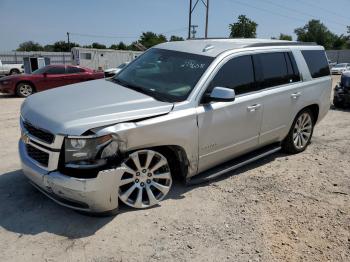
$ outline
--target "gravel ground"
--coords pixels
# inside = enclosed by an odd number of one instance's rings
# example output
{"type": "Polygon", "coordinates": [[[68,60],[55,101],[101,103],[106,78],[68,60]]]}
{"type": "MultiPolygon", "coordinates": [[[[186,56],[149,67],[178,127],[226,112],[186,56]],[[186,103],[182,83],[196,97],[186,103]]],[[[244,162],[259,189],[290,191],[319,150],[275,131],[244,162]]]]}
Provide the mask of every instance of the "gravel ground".
{"type": "Polygon", "coordinates": [[[193,187],[186,187],[178,183],[168,198],[162,202],[160,206],[146,210],[132,210],[122,205],[119,216],[100,218],[84,216],[55,204],[31,187],[21,173],[17,151],[17,140],[19,136],[18,118],[19,110],[22,99],[2,96],[0,100],[0,162],[0,261],[188,261],[350,261],[350,111],[331,110],[323,121],[316,127],[312,143],[305,152],[297,155],[286,155],[278,153],[205,185],[193,187]]]}

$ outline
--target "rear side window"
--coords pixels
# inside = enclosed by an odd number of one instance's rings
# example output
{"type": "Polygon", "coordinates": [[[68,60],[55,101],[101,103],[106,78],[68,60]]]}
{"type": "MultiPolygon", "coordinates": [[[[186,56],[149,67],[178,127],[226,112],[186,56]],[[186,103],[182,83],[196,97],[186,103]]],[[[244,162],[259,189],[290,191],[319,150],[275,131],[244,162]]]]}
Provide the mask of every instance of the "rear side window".
{"type": "Polygon", "coordinates": [[[255,82],[253,65],[251,56],[242,56],[240,57],[234,58],[230,60],[224,64],[215,76],[211,83],[210,90],[215,87],[225,87],[230,88],[235,90],[236,95],[237,95],[253,91],[254,87],[254,82],[255,82]]]}
{"type": "Polygon", "coordinates": [[[45,72],[48,74],[65,74],[65,68],[63,67],[51,67],[45,72]]]}
{"type": "Polygon", "coordinates": [[[304,58],[307,64],[312,77],[317,78],[330,75],[330,72],[328,62],[324,51],[322,50],[304,50],[302,51],[301,51],[304,58]]]}
{"type": "MultiPolygon", "coordinates": [[[[277,53],[266,53],[254,55],[254,60],[256,63],[256,68],[259,69],[260,77],[258,78],[263,79],[259,85],[261,89],[281,85],[289,83],[288,76],[288,69],[285,54],[286,53],[281,52],[277,53]]],[[[290,67],[291,69],[291,64],[290,67]]]]}
{"type": "Polygon", "coordinates": [[[74,67],[67,67],[66,70],[67,73],[69,74],[82,73],[86,71],[80,68],[74,67]]]}

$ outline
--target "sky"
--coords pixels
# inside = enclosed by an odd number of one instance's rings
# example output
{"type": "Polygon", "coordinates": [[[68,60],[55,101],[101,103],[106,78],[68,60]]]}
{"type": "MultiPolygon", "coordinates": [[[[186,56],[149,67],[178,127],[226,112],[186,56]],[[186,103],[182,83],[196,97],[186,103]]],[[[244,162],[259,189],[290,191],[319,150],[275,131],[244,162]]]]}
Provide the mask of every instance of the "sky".
{"type": "MultiPolygon", "coordinates": [[[[189,0],[78,0],[0,0],[0,51],[8,51],[16,49],[21,42],[32,40],[43,45],[67,39],[67,32],[71,32],[71,41],[76,42],[82,45],[98,42],[108,46],[119,41],[130,43],[138,39],[142,32],[151,31],[164,34],[168,37],[175,35],[187,37],[189,0]]],[[[208,36],[213,37],[227,37],[229,33],[229,24],[235,22],[239,14],[244,14],[258,23],[257,36],[261,38],[278,37],[280,33],[290,34],[295,38],[294,29],[303,26],[311,19],[319,19],[333,32],[339,34],[346,34],[346,26],[350,24],[350,17],[348,13],[350,6],[350,0],[214,0],[210,0],[208,36]]],[[[205,19],[205,9],[203,4],[200,0],[193,14],[192,24],[199,25],[196,37],[204,37],[205,19]]]]}

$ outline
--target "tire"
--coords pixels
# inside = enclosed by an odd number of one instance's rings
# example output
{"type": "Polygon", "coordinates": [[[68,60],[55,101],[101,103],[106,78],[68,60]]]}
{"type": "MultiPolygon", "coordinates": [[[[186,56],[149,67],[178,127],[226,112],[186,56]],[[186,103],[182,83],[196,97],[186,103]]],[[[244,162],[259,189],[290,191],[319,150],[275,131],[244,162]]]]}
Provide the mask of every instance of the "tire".
{"type": "Polygon", "coordinates": [[[148,208],[156,205],[168,195],[172,185],[172,177],[168,159],[161,153],[157,151],[149,149],[136,151],[129,155],[121,165],[125,170],[120,180],[119,191],[119,198],[122,202],[131,207],[140,209],[143,208],[148,208]]]}
{"type": "Polygon", "coordinates": [[[11,69],[10,71],[10,75],[15,75],[20,74],[20,71],[17,69],[11,69]]]}
{"type": "Polygon", "coordinates": [[[28,83],[19,83],[16,88],[16,92],[17,96],[22,97],[27,97],[34,93],[34,86],[32,84],[28,83]]]}
{"type": "Polygon", "coordinates": [[[341,108],[341,109],[345,108],[345,107],[344,103],[339,101],[335,99],[334,98],[333,103],[334,107],[337,108],[341,108]]]}
{"type": "Polygon", "coordinates": [[[315,121],[312,111],[309,109],[305,109],[298,113],[298,114],[295,118],[292,125],[290,130],[287,136],[282,143],[282,148],[285,152],[293,154],[299,153],[304,151],[310,143],[314,129],[315,121]]]}

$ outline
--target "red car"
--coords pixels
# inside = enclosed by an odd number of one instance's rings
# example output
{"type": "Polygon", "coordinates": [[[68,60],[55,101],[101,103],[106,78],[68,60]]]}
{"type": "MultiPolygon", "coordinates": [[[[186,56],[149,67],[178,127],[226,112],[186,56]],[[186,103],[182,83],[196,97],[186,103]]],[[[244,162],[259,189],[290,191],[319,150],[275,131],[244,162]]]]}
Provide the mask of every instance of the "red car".
{"type": "Polygon", "coordinates": [[[26,97],[34,93],[57,87],[90,80],[99,79],[104,77],[104,73],[95,71],[94,70],[77,66],[65,65],[50,65],[39,69],[30,74],[14,75],[0,78],[0,92],[10,94],[15,94],[21,97],[26,97]]]}

